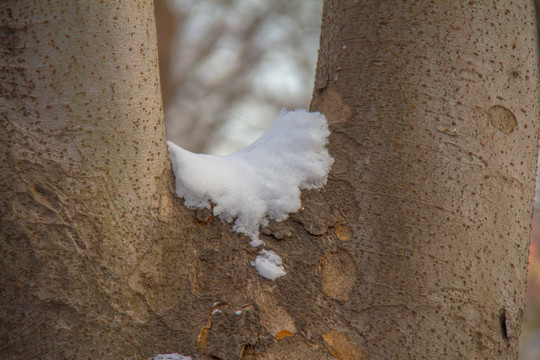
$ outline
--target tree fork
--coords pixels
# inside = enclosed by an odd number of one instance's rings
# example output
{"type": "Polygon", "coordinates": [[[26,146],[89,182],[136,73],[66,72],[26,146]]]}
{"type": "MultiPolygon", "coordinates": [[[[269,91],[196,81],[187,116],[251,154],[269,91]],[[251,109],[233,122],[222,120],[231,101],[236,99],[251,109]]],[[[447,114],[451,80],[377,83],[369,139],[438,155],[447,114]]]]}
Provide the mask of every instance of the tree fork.
{"type": "Polygon", "coordinates": [[[81,358],[145,358],[159,353],[179,352],[199,358],[260,358],[345,359],[378,358],[515,357],[524,296],[529,227],[534,188],[538,103],[537,59],[532,4],[470,2],[459,4],[418,1],[411,3],[330,1],[326,2],[313,108],[324,112],[331,124],[330,150],[336,161],[324,190],[303,192],[303,209],[283,222],[262,229],[261,239],[282,257],[288,274],[274,282],[261,278],[250,264],[259,250],[205,212],[188,212],[172,194],[172,176],[167,156],[159,91],[155,37],[151,2],[48,2],[41,6],[29,1],[6,1],[0,6],[2,60],[1,179],[0,357],[81,358]]]}

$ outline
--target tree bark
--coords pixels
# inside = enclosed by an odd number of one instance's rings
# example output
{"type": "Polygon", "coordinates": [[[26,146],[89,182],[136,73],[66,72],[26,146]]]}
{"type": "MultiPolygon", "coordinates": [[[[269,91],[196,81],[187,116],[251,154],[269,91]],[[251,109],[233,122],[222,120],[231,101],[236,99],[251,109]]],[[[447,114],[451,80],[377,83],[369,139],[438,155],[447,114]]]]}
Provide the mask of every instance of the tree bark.
{"type": "Polygon", "coordinates": [[[135,7],[131,2],[97,1],[5,1],[0,5],[1,73],[1,186],[1,323],[0,357],[4,359],[19,358],[122,358],[138,354],[148,341],[141,329],[145,322],[152,324],[150,308],[137,294],[140,281],[134,278],[134,270],[159,236],[159,224],[171,214],[170,168],[167,151],[159,85],[157,52],[152,2],[140,0],[135,7]]]}
{"type": "Polygon", "coordinates": [[[354,257],[360,275],[351,295],[352,302],[340,307],[341,315],[348,320],[345,331],[374,358],[496,358],[513,359],[517,356],[525,293],[529,236],[534,193],[538,128],[538,62],[533,3],[505,1],[444,2],[418,1],[397,3],[389,1],[365,1],[355,2],[327,1],[325,5],[313,108],[325,113],[332,125],[331,151],[336,159],[331,178],[337,197],[332,203],[348,200],[343,216],[352,229],[351,240],[343,244],[354,257]]]}
{"type": "Polygon", "coordinates": [[[161,353],[179,352],[197,359],[268,359],[515,358],[522,312],[536,159],[538,100],[537,56],[532,5],[478,2],[326,2],[313,108],[326,113],[331,125],[330,150],[336,161],[325,189],[303,192],[303,209],[282,223],[271,222],[260,234],[267,247],[281,256],[288,274],[274,282],[261,278],[250,264],[259,251],[249,246],[249,241],[203,211],[186,210],[175,196],[165,140],[159,82],[152,2],[35,2],[11,0],[0,4],[1,85],[0,270],[0,358],[55,358],[142,359],[161,353]]]}

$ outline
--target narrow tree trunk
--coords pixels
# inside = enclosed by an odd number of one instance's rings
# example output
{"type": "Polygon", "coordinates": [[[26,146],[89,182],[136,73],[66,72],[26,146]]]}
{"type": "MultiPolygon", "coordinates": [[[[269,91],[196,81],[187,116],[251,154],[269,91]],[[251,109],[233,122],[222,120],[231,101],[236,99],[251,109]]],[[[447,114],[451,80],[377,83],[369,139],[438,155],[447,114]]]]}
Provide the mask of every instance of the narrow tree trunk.
{"type": "Polygon", "coordinates": [[[340,214],[351,229],[350,239],[342,245],[354,258],[359,275],[349,301],[336,310],[346,320],[342,330],[373,358],[477,359],[516,359],[526,284],[528,247],[537,154],[538,114],[538,63],[533,4],[528,1],[426,2],[367,1],[351,2],[327,1],[325,5],[313,108],[326,114],[332,125],[331,150],[336,159],[332,174],[332,189],[338,196],[332,203],[343,204],[340,214]]]}

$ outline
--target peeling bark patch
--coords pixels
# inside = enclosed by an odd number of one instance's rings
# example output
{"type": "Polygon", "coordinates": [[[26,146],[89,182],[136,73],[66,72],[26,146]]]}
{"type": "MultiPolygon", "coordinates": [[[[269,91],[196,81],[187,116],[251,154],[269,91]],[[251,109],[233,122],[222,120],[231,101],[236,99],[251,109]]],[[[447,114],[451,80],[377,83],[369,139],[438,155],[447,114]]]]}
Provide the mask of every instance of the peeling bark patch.
{"type": "Polygon", "coordinates": [[[292,334],[297,332],[294,320],[290,314],[281,306],[270,306],[272,307],[262,308],[265,310],[260,316],[260,321],[262,326],[275,337],[278,338],[278,334],[283,333],[281,332],[286,331],[292,334]]]}
{"type": "Polygon", "coordinates": [[[323,336],[324,342],[326,346],[333,356],[340,360],[365,360],[369,359],[369,358],[361,347],[352,342],[352,340],[346,335],[338,332],[333,330],[323,336]]]}
{"type": "Polygon", "coordinates": [[[327,253],[321,261],[318,267],[318,271],[321,277],[322,289],[326,295],[334,299],[342,301],[348,301],[350,297],[353,288],[356,282],[358,272],[356,263],[350,254],[345,250],[341,250],[334,253],[327,253]]]}
{"type": "Polygon", "coordinates": [[[351,230],[350,226],[341,223],[337,223],[334,228],[334,231],[339,240],[343,241],[347,241],[351,239],[351,230]]]}
{"type": "Polygon", "coordinates": [[[269,236],[273,236],[276,240],[282,240],[293,235],[290,229],[287,225],[282,222],[280,222],[270,221],[269,224],[261,229],[262,233],[269,236]]]}
{"type": "Polygon", "coordinates": [[[293,335],[290,331],[286,330],[280,330],[275,336],[275,337],[278,341],[283,339],[287,337],[289,337],[293,335]]]}
{"type": "Polygon", "coordinates": [[[212,220],[212,218],[213,217],[209,216],[204,219],[200,220],[202,219],[195,218],[195,223],[200,226],[204,226],[209,224],[212,220]]]}
{"type": "Polygon", "coordinates": [[[259,294],[258,299],[255,301],[261,310],[260,317],[260,325],[280,341],[279,336],[284,335],[283,331],[293,334],[297,332],[294,318],[287,312],[285,308],[276,304],[276,299],[272,296],[268,294],[259,294]]]}
{"type": "Polygon", "coordinates": [[[195,216],[194,221],[197,225],[202,226],[208,225],[212,220],[212,213],[210,209],[196,209],[195,212],[195,216]]]}
{"type": "Polygon", "coordinates": [[[517,121],[515,116],[510,110],[503,106],[499,105],[494,105],[496,106],[491,106],[488,110],[488,115],[490,122],[494,127],[498,129],[504,133],[508,134],[512,133],[515,129],[517,125],[517,121]]]}
{"type": "Polygon", "coordinates": [[[208,321],[201,329],[198,336],[198,347],[200,351],[206,352],[207,348],[207,342],[208,332],[210,331],[211,327],[211,322],[209,319],[208,321]]]}
{"type": "Polygon", "coordinates": [[[260,329],[258,316],[252,307],[247,308],[238,313],[229,304],[224,304],[210,314],[207,322],[201,329],[198,338],[198,347],[203,352],[218,359],[237,359],[241,358],[246,346],[254,345],[258,340],[260,329]]]}
{"type": "Polygon", "coordinates": [[[315,93],[311,106],[312,109],[315,109],[325,115],[329,124],[347,122],[351,119],[352,115],[351,107],[347,104],[339,91],[332,87],[327,87],[320,91],[315,93]]]}

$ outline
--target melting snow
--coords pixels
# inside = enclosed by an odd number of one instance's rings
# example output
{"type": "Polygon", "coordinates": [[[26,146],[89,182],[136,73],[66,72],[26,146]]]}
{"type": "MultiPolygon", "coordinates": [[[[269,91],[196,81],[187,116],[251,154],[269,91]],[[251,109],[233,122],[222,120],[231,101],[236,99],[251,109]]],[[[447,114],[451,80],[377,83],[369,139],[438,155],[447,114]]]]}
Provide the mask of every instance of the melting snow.
{"type": "Polygon", "coordinates": [[[191,360],[192,358],[188,356],[184,356],[176,353],[171,353],[173,354],[160,354],[155,356],[153,360],[191,360]]]}
{"type": "Polygon", "coordinates": [[[284,276],[286,273],[282,265],[282,261],[280,257],[275,253],[271,250],[261,250],[260,254],[256,257],[255,261],[251,262],[251,265],[255,267],[259,274],[263,277],[270,280],[274,280],[279,277],[284,276]]]}

